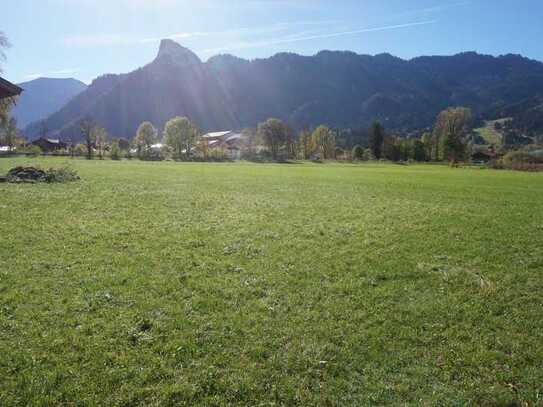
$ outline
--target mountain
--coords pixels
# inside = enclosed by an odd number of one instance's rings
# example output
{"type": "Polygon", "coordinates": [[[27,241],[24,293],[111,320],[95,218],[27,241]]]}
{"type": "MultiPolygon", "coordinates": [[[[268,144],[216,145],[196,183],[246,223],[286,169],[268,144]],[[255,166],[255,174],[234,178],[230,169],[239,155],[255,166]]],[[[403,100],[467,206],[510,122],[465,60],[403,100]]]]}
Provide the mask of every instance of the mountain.
{"type": "Polygon", "coordinates": [[[17,120],[18,126],[22,128],[31,123],[45,119],[66,104],[75,96],[86,89],[87,87],[83,82],[73,79],[39,78],[31,81],[18,84],[24,91],[19,98],[16,106],[12,109],[12,114],[17,120]]]}
{"type": "MultiPolygon", "coordinates": [[[[366,127],[374,120],[381,120],[387,128],[404,131],[430,126],[441,109],[460,104],[472,108],[476,116],[482,117],[497,109],[543,95],[543,63],[515,55],[496,57],[469,52],[451,56],[432,56],[404,60],[385,53],[373,56],[344,52],[323,51],[313,56],[281,53],[269,58],[249,61],[229,55],[220,55],[203,62],[191,51],[170,40],[162,40],[156,59],[142,68],[124,75],[108,75],[97,79],[88,88],[47,120],[47,127],[65,139],[77,139],[79,135],[79,121],[88,116],[104,127],[114,136],[132,138],[139,124],[147,119],[161,129],[167,120],[176,115],[187,116],[205,131],[235,129],[252,126],[269,117],[276,117],[286,121],[295,128],[312,127],[323,123],[330,126],[347,128],[366,127]]],[[[35,137],[39,131],[37,125],[27,127],[27,136],[35,137]]]]}

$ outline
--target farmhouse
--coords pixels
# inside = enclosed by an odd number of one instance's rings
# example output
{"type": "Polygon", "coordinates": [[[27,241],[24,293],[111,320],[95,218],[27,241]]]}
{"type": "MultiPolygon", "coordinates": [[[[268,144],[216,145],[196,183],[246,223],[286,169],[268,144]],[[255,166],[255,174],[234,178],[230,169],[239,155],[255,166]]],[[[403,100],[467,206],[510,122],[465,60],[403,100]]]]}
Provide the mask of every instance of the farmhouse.
{"type": "Polygon", "coordinates": [[[226,150],[227,154],[230,159],[239,159],[241,155],[241,145],[243,141],[243,137],[242,134],[232,131],[221,131],[219,132],[214,132],[208,133],[202,136],[203,141],[207,143],[208,148],[212,149],[222,149],[226,150]]]}
{"type": "Polygon", "coordinates": [[[476,151],[471,155],[472,162],[477,163],[487,163],[492,160],[496,158],[496,154],[491,151],[476,151]]]}
{"type": "Polygon", "coordinates": [[[68,148],[67,147],[67,143],[63,142],[62,141],[58,139],[44,138],[42,137],[32,142],[31,144],[40,147],[43,152],[50,152],[59,150],[68,148]]]}
{"type": "Polygon", "coordinates": [[[0,99],[3,99],[20,95],[22,93],[23,89],[12,83],[0,77],[0,99]]]}

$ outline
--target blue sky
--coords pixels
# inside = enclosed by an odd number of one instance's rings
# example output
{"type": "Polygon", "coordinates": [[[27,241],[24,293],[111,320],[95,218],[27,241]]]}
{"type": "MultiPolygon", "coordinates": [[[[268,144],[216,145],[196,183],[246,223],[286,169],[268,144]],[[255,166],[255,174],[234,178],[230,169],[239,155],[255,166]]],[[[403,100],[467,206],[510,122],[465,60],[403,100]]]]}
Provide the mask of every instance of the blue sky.
{"type": "Polygon", "coordinates": [[[160,38],[171,38],[193,50],[204,60],[215,54],[228,53],[249,59],[268,56],[285,51],[311,55],[323,49],[348,50],[366,54],[389,53],[404,58],[422,55],[443,55],[472,50],[493,55],[516,53],[543,61],[543,48],[540,44],[543,37],[543,1],[539,0],[378,0],[2,0],[2,15],[11,17],[0,22],[0,30],[5,32],[13,46],[6,52],[8,60],[3,63],[4,77],[19,83],[39,76],[58,77],[74,77],[87,82],[102,74],[129,72],[149,62],[155,57],[160,38]]]}

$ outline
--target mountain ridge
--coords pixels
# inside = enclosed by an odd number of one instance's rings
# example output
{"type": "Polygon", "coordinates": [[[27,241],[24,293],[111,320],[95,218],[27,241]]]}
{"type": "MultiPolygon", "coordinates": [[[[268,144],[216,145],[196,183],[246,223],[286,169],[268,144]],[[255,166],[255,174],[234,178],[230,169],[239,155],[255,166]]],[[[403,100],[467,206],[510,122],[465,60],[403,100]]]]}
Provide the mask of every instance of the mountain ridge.
{"type": "Polygon", "coordinates": [[[17,84],[25,90],[18,99],[16,106],[12,110],[12,114],[17,120],[19,126],[24,127],[29,124],[46,118],[64,105],[75,96],[86,89],[87,85],[77,79],[71,78],[54,78],[40,77],[33,80],[17,84]]]}
{"type": "MultiPolygon", "coordinates": [[[[131,138],[140,122],[148,120],[160,129],[168,119],[176,115],[187,116],[205,131],[250,127],[269,117],[277,117],[286,121],[296,128],[311,127],[324,123],[334,127],[363,127],[377,119],[391,129],[406,130],[430,126],[439,111],[451,105],[464,105],[472,108],[477,116],[543,94],[543,63],[517,55],[509,54],[496,57],[471,51],[448,56],[423,56],[406,60],[384,53],[372,56],[346,51],[324,50],[310,57],[291,53],[279,53],[267,58],[248,60],[228,54],[214,56],[203,62],[193,52],[171,40],[162,40],[155,60],[143,67],[123,75],[105,75],[109,80],[102,84],[93,82],[88,89],[52,116],[47,121],[54,133],[65,139],[78,138],[78,120],[89,116],[109,131],[113,136],[131,138]]],[[[36,137],[36,124],[27,128],[29,137],[36,137]]]]}

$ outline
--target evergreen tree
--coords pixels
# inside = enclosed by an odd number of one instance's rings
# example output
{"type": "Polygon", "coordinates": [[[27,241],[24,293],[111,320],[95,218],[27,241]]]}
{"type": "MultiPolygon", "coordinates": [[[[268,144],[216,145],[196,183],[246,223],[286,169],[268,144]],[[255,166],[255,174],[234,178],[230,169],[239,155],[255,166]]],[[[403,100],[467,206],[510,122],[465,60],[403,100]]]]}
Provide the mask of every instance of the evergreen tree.
{"type": "Polygon", "coordinates": [[[383,158],[382,157],[383,144],[385,139],[385,133],[384,129],[381,124],[376,120],[372,125],[372,126],[369,132],[369,147],[374,157],[377,159],[383,158]]]}

